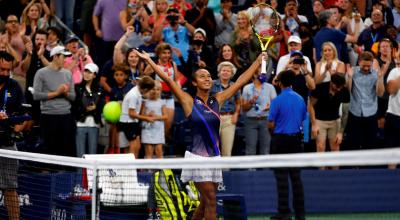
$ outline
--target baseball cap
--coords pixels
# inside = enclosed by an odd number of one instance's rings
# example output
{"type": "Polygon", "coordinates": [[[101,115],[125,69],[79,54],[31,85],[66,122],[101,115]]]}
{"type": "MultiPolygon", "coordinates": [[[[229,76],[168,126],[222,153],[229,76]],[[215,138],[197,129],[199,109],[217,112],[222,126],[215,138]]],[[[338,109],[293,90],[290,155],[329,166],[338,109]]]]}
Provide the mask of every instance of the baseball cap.
{"type": "Polygon", "coordinates": [[[196,28],[198,29],[195,29],[194,33],[195,35],[198,31],[199,32],[205,37],[208,37],[206,35],[206,31],[205,30],[201,28],[196,28]]]}
{"type": "Polygon", "coordinates": [[[98,66],[96,64],[92,63],[89,63],[84,66],[84,70],[87,70],[93,73],[96,73],[97,74],[99,70],[98,66]]]}
{"type": "Polygon", "coordinates": [[[79,41],[78,37],[74,35],[69,35],[71,36],[68,36],[65,42],[65,44],[67,44],[74,41],[79,41]]]}
{"type": "Polygon", "coordinates": [[[169,9],[168,7],[167,14],[171,12],[179,13],[179,10],[177,8],[171,7],[169,9]]]}
{"type": "Polygon", "coordinates": [[[302,52],[298,50],[295,50],[290,53],[290,57],[299,56],[303,57],[303,53],[302,52]]]}
{"type": "Polygon", "coordinates": [[[300,44],[302,43],[300,37],[292,35],[293,36],[290,36],[288,40],[288,44],[292,42],[294,42],[300,44]]]}
{"type": "Polygon", "coordinates": [[[50,57],[51,57],[58,54],[62,54],[66,56],[68,56],[72,54],[68,51],[64,49],[66,48],[63,46],[57,46],[53,48],[50,52],[50,57]]]}

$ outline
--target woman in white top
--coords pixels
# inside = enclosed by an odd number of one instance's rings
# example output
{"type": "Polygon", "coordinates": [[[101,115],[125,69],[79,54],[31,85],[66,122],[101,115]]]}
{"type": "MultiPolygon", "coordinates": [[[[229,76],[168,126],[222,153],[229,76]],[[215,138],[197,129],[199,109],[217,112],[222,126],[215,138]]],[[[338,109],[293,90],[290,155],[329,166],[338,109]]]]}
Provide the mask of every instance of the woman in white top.
{"type": "Polygon", "coordinates": [[[345,65],[342,61],[338,60],[337,50],[335,46],[332,42],[325,42],[322,46],[322,56],[320,61],[316,64],[315,73],[315,83],[318,84],[324,82],[329,82],[330,80],[330,76],[338,72],[344,73],[345,71],[345,65]]]}

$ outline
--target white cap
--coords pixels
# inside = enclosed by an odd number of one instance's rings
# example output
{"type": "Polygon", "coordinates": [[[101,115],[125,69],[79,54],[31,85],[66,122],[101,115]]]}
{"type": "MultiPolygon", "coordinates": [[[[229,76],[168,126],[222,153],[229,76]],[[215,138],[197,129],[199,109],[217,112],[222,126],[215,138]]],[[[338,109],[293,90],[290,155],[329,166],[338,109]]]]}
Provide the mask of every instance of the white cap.
{"type": "Polygon", "coordinates": [[[85,65],[84,68],[86,70],[88,70],[93,73],[97,74],[99,70],[98,66],[96,64],[92,63],[89,63],[85,65]]]}
{"type": "Polygon", "coordinates": [[[300,37],[292,35],[293,36],[290,36],[288,40],[288,44],[292,42],[294,42],[300,44],[303,42],[301,41],[300,37]]]}
{"type": "Polygon", "coordinates": [[[72,54],[68,51],[66,51],[64,46],[57,46],[53,48],[50,53],[50,57],[51,57],[58,54],[64,54],[62,55],[68,56],[72,54]]]}
{"type": "Polygon", "coordinates": [[[201,28],[196,28],[198,29],[195,29],[194,33],[195,35],[198,31],[199,32],[205,37],[208,37],[206,35],[206,31],[205,30],[201,28]]]}

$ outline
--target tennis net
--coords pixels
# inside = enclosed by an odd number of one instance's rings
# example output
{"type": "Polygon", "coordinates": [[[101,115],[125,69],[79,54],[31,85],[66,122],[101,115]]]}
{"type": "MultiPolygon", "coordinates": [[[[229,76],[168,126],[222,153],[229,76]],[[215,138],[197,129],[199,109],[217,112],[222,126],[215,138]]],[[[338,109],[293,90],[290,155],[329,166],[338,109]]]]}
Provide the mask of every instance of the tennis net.
{"type": "MultiPolygon", "coordinates": [[[[215,169],[222,169],[222,182],[217,184],[217,211],[219,219],[263,219],[277,213],[277,182],[273,171],[289,169],[300,170],[304,194],[305,213],[308,219],[400,219],[400,171],[396,169],[388,169],[388,164],[400,164],[400,148],[378,150],[314,153],[216,158],[135,159],[132,154],[108,155],[87,155],[83,158],[74,158],[0,149],[1,178],[0,219],[8,219],[8,215],[19,214],[21,219],[165,219],[166,211],[175,212],[178,217],[168,219],[188,219],[198,205],[198,192],[193,184],[180,182],[181,170],[192,170],[209,171],[215,169]],[[12,206],[19,205],[19,210],[12,206]]],[[[289,189],[289,207],[294,215],[294,207],[295,201],[289,189]]],[[[200,172],[203,177],[211,172],[200,172]]]]}

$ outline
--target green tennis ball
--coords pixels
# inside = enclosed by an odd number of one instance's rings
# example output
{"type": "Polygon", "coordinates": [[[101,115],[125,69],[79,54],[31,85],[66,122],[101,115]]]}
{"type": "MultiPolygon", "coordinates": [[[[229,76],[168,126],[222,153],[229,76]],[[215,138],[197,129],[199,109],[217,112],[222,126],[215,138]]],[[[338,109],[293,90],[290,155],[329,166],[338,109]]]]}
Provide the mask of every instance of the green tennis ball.
{"type": "Polygon", "coordinates": [[[116,101],[111,101],[106,104],[103,109],[103,115],[106,121],[113,123],[114,123],[118,122],[122,111],[120,103],[116,101]]]}

